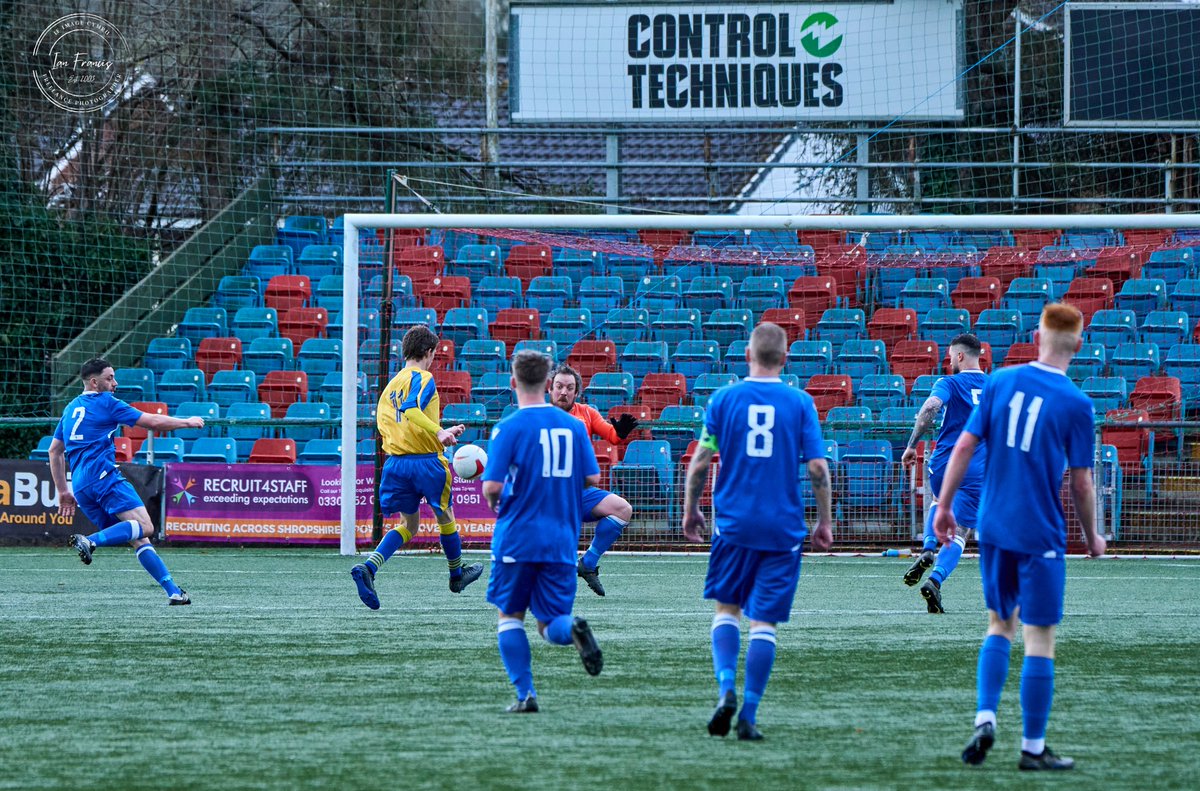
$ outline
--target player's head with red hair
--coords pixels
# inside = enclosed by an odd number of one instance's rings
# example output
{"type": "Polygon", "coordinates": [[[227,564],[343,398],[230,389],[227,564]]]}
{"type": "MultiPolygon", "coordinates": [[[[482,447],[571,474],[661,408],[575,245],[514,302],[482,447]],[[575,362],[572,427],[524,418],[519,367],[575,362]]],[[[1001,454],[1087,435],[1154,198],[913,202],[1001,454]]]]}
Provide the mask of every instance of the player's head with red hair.
{"type": "Polygon", "coordinates": [[[778,325],[770,322],[762,322],[756,326],[751,335],[747,349],[748,355],[747,360],[769,369],[782,369],[786,357],[788,344],[786,331],[778,325]]]}
{"type": "Polygon", "coordinates": [[[1082,341],[1083,317],[1079,309],[1070,304],[1062,302],[1048,303],[1042,311],[1039,327],[1039,349],[1044,349],[1056,355],[1073,355],[1080,347],[1082,341]]]}

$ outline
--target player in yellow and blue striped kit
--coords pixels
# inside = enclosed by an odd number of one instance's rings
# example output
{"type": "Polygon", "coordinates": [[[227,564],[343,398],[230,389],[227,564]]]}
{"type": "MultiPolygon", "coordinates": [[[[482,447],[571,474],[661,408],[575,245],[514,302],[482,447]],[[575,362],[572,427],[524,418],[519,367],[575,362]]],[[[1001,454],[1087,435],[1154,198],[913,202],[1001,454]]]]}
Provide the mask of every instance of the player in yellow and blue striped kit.
{"type": "Polygon", "coordinates": [[[373,579],[390,556],[412,539],[419,526],[419,505],[422,497],[429,503],[439,524],[440,539],[450,570],[449,589],[456,594],[480,577],[483,569],[482,562],[462,567],[461,540],[451,506],[452,472],[443,449],[453,445],[466,428],[460,424],[444,430],[440,426],[440,403],[430,367],[435,356],[438,339],[426,326],[414,326],[407,331],[401,344],[406,366],[393,377],[381,394],[377,412],[377,423],[386,457],[379,486],[380,507],[385,516],[400,512],[405,524],[389,531],[364,562],[351,569],[362,602],[373,610],[380,606],[373,579]]]}

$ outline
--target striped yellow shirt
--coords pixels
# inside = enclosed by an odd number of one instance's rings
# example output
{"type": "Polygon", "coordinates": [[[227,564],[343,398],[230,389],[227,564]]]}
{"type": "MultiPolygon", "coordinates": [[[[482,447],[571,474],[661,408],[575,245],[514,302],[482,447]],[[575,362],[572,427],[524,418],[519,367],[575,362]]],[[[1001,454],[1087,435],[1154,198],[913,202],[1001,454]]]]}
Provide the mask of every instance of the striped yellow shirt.
{"type": "Polygon", "coordinates": [[[419,409],[435,429],[440,428],[440,403],[432,373],[416,367],[406,367],[397,373],[390,381],[381,395],[377,411],[377,426],[382,438],[382,447],[388,455],[442,454],[444,448],[428,425],[423,426],[405,416],[406,410],[419,409]]]}

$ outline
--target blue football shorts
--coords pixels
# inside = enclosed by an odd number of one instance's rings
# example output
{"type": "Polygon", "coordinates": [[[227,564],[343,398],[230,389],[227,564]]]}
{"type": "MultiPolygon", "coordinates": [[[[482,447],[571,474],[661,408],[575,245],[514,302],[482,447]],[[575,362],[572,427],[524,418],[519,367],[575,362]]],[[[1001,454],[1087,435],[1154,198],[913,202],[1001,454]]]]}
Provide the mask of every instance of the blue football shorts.
{"type": "Polygon", "coordinates": [[[548,622],[557,617],[571,614],[577,586],[577,569],[574,564],[546,563],[498,562],[493,555],[489,570],[487,600],[503,613],[508,614],[529,610],[539,622],[548,622]]]}
{"type": "Polygon", "coordinates": [[[582,512],[583,516],[582,521],[587,522],[597,521],[597,518],[593,514],[594,509],[612,493],[596,487],[589,487],[584,490],[582,498],[582,512]]]}
{"type": "MultiPolygon", "coordinates": [[[[982,480],[977,479],[965,478],[960,486],[955,498],[953,510],[956,522],[963,527],[971,529],[976,528],[978,511],[982,490],[982,480]]],[[[935,470],[931,468],[929,478],[931,489],[934,494],[935,498],[939,496],[944,476],[945,466],[935,470]]]]}
{"type": "Polygon", "coordinates": [[[715,600],[720,603],[738,605],[749,619],[780,624],[788,620],[800,574],[802,552],[798,547],[790,551],[775,551],[752,549],[725,542],[719,535],[714,537],[710,553],[703,598],[715,600]]]}
{"type": "Polygon", "coordinates": [[[132,485],[118,470],[112,470],[102,478],[83,490],[74,493],[78,505],[84,514],[97,528],[102,530],[119,522],[118,514],[141,507],[145,505],[132,485]]]}
{"type": "Polygon", "coordinates": [[[418,512],[420,502],[423,497],[440,518],[451,506],[452,473],[449,464],[441,454],[415,454],[413,455],[389,456],[385,459],[379,489],[380,506],[384,517],[396,514],[413,514],[418,512]]]}
{"type": "Polygon", "coordinates": [[[1050,626],[1058,624],[1062,618],[1065,583],[1065,558],[1060,555],[1052,558],[1004,549],[985,542],[979,542],[982,587],[987,608],[996,612],[1003,619],[1008,619],[1019,606],[1021,623],[1034,626],[1050,626]]]}

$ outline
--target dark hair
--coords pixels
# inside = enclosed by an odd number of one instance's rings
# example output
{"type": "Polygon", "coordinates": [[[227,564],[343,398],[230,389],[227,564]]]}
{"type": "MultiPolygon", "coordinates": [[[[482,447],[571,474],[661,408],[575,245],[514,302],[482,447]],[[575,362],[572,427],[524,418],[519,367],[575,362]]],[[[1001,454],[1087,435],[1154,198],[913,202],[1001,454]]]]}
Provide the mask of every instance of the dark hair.
{"type": "Polygon", "coordinates": [[[982,353],[982,346],[977,336],[971,333],[963,333],[954,337],[949,344],[951,347],[957,346],[965,350],[968,355],[978,358],[982,353]]]}
{"type": "Polygon", "coordinates": [[[561,375],[568,375],[574,378],[576,386],[576,396],[580,395],[582,390],[582,382],[580,373],[569,365],[565,363],[561,363],[555,367],[550,372],[548,379],[552,380],[561,375]]]}
{"type": "Polygon", "coordinates": [[[425,357],[429,352],[437,347],[438,337],[425,325],[415,325],[406,331],[402,341],[402,350],[405,360],[419,360],[425,357]]]}
{"type": "Polygon", "coordinates": [[[543,354],[534,350],[525,349],[519,352],[513,357],[512,370],[518,384],[526,389],[544,388],[549,377],[550,365],[550,358],[543,354]]]}
{"type": "Polygon", "coordinates": [[[783,365],[787,352],[787,333],[779,326],[770,322],[763,322],[756,326],[751,334],[749,344],[753,359],[759,364],[768,368],[778,368],[783,365]]]}
{"type": "Polygon", "coordinates": [[[97,357],[87,360],[82,366],[80,372],[80,378],[85,381],[93,377],[101,374],[108,368],[112,367],[108,361],[101,357],[97,357]]]}

